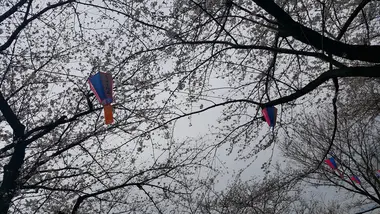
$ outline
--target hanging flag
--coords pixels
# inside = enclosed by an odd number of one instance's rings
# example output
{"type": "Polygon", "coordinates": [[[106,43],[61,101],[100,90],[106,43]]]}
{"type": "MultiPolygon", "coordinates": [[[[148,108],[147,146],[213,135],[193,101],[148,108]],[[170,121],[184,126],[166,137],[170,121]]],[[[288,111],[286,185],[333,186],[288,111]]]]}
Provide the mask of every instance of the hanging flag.
{"type": "Polygon", "coordinates": [[[113,102],[113,90],[112,92],[113,86],[112,75],[108,73],[100,72],[98,72],[98,73],[90,77],[88,80],[91,89],[97,98],[100,103],[104,106],[104,110],[105,124],[111,124],[113,121],[113,115],[111,103],[113,102]]]}
{"type": "Polygon", "coordinates": [[[359,184],[361,184],[361,183],[360,179],[356,176],[355,175],[351,177],[351,180],[359,184]]]}
{"type": "Polygon", "coordinates": [[[277,115],[277,108],[276,108],[272,106],[271,107],[267,107],[262,109],[262,113],[266,122],[267,122],[270,127],[274,127],[276,123],[277,115]]]}
{"type": "Polygon", "coordinates": [[[377,170],[376,173],[376,177],[380,177],[380,170],[377,170]]]}
{"type": "Polygon", "coordinates": [[[337,167],[337,165],[334,158],[332,157],[330,158],[329,158],[326,160],[325,161],[326,164],[330,166],[333,170],[336,170],[339,174],[341,178],[343,178],[343,174],[337,167]]]}
{"type": "Polygon", "coordinates": [[[332,157],[330,158],[326,160],[325,159],[325,163],[331,167],[331,168],[335,170],[336,168],[337,170],[337,165],[334,158],[332,157]]]}

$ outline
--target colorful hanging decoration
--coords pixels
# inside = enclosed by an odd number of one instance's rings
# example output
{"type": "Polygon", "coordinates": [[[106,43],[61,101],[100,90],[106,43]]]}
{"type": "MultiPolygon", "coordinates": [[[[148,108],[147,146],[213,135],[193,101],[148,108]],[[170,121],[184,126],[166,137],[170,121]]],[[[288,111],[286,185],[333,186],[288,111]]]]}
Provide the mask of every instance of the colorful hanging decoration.
{"type": "Polygon", "coordinates": [[[380,170],[377,170],[376,173],[376,177],[380,177],[380,170]]]}
{"type": "Polygon", "coordinates": [[[270,127],[274,127],[276,123],[277,115],[277,108],[272,106],[271,107],[267,107],[262,109],[262,113],[266,122],[267,122],[270,127]]]}
{"type": "Polygon", "coordinates": [[[325,163],[331,167],[332,169],[337,171],[341,177],[342,178],[343,178],[343,174],[341,173],[337,167],[337,165],[334,158],[332,156],[330,159],[329,157],[326,161],[325,159],[325,163]]]}
{"type": "Polygon", "coordinates": [[[326,160],[325,161],[326,164],[330,166],[333,170],[337,169],[337,165],[334,158],[332,157],[326,160]]]}
{"type": "Polygon", "coordinates": [[[96,96],[98,100],[104,107],[104,112],[105,124],[111,124],[113,121],[113,112],[111,103],[113,102],[113,84],[112,75],[108,73],[100,72],[98,72],[98,73],[90,77],[88,81],[91,89],[96,96]]]}
{"type": "Polygon", "coordinates": [[[377,170],[376,173],[376,177],[378,177],[379,179],[380,175],[380,170],[377,170]]]}
{"type": "Polygon", "coordinates": [[[350,179],[358,184],[361,184],[361,182],[359,178],[360,177],[358,177],[354,175],[355,176],[350,177],[352,178],[350,179]]]}
{"type": "MultiPolygon", "coordinates": [[[[327,159],[326,158],[325,163],[331,167],[331,169],[335,170],[339,173],[341,178],[343,179],[344,177],[342,172],[340,172],[337,166],[337,164],[334,158],[332,157],[331,157],[327,159]]],[[[351,180],[360,185],[361,183],[361,182],[358,176],[354,175],[350,177],[351,180]]],[[[380,170],[377,170],[376,172],[376,176],[379,177],[380,177],[380,170]]]]}

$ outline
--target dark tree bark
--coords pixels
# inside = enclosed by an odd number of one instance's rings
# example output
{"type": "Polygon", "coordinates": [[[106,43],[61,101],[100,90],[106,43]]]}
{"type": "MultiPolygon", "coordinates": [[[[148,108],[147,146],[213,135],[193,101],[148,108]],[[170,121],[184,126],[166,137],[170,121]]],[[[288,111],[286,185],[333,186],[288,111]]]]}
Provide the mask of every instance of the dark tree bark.
{"type": "Polygon", "coordinates": [[[352,60],[359,60],[369,62],[379,63],[380,59],[376,53],[380,53],[380,45],[367,46],[369,45],[351,45],[335,40],[328,38],[309,28],[295,21],[281,8],[272,0],[253,0],[256,4],[262,8],[271,15],[276,18],[280,26],[279,25],[280,30],[286,32],[287,35],[282,36],[291,36],[300,41],[306,44],[308,44],[320,50],[326,51],[328,53],[344,58],[352,60]]]}
{"type": "Polygon", "coordinates": [[[10,206],[11,201],[15,194],[17,190],[17,180],[19,176],[21,167],[24,161],[26,145],[24,141],[24,137],[25,127],[19,120],[10,107],[7,102],[4,98],[0,91],[0,110],[7,121],[13,130],[15,147],[14,145],[14,151],[10,160],[8,164],[4,166],[4,170],[3,179],[0,188],[0,213],[7,213],[10,206]]]}

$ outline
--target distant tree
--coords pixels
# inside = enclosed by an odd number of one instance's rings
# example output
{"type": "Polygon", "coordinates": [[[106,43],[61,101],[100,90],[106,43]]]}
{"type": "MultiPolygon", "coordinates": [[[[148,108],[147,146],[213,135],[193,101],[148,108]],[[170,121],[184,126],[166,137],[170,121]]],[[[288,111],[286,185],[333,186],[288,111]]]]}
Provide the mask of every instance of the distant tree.
{"type": "Polygon", "coordinates": [[[293,176],[287,176],[276,173],[263,180],[236,181],[221,192],[211,192],[201,197],[202,201],[200,204],[199,209],[193,211],[192,213],[216,214],[302,214],[318,214],[341,213],[348,212],[346,208],[338,204],[337,201],[325,202],[312,197],[308,198],[305,197],[308,191],[302,184],[298,182],[299,180],[293,176]]]}
{"type": "Polygon", "coordinates": [[[300,169],[306,174],[305,181],[314,186],[329,186],[334,187],[341,192],[363,200],[362,204],[373,203],[377,204],[380,209],[380,178],[376,171],[380,169],[380,146],[379,141],[380,121],[378,115],[380,114],[379,101],[379,93],[378,89],[379,83],[377,79],[352,79],[346,82],[346,87],[350,88],[344,102],[340,102],[338,106],[339,112],[338,117],[337,130],[333,145],[330,144],[331,140],[331,134],[334,129],[335,124],[331,117],[331,112],[324,110],[303,116],[301,121],[295,123],[293,131],[282,146],[285,156],[293,160],[300,169]],[[330,151],[328,157],[333,157],[338,165],[338,171],[332,169],[324,163],[321,164],[320,160],[324,157],[325,151],[330,151]],[[351,178],[356,175],[360,180],[360,184],[351,178]]]}

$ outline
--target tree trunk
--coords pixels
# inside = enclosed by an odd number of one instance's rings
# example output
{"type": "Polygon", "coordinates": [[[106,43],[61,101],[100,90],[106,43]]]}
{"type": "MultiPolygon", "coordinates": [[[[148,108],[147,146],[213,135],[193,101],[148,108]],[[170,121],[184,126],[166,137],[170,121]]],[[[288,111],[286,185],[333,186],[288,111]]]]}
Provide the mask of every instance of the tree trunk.
{"type": "Polygon", "coordinates": [[[10,206],[12,200],[16,193],[18,188],[18,184],[17,184],[20,173],[20,170],[24,161],[25,154],[25,150],[27,145],[24,141],[24,137],[25,127],[19,120],[10,107],[7,102],[0,91],[0,110],[7,121],[13,130],[14,136],[14,142],[15,144],[13,153],[9,163],[4,166],[4,170],[3,179],[0,188],[0,214],[6,214],[10,206]]]}
{"type": "Polygon", "coordinates": [[[5,214],[7,213],[10,206],[12,200],[16,193],[18,189],[18,179],[20,174],[20,170],[24,161],[25,152],[26,146],[27,145],[22,142],[17,142],[16,140],[16,145],[14,149],[14,152],[8,164],[4,166],[4,171],[2,183],[0,187],[0,212],[1,214],[5,214]]]}

